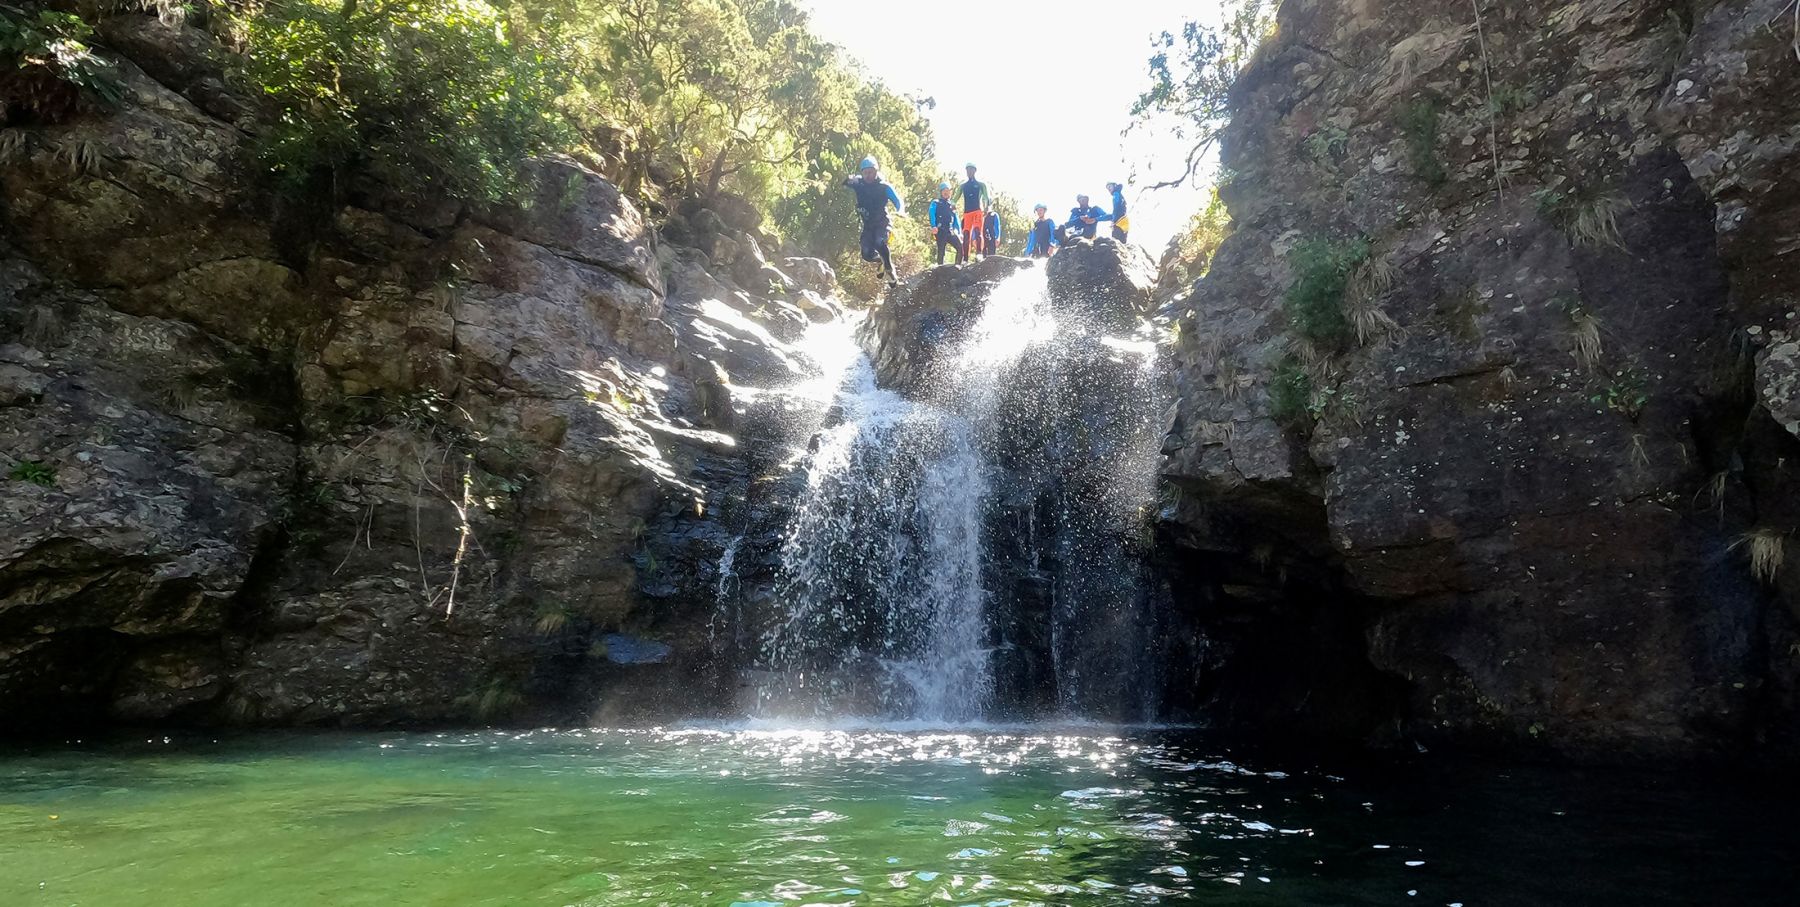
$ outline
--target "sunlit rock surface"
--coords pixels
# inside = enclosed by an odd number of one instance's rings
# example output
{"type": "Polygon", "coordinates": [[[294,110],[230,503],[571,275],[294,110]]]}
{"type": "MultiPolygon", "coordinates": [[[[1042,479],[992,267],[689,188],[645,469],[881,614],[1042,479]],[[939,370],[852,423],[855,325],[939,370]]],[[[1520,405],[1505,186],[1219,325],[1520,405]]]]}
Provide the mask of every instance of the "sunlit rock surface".
{"type": "Polygon", "coordinates": [[[476,211],[361,184],[335,210],[299,214],[259,192],[235,117],[254,105],[225,93],[198,31],[130,15],[107,23],[129,96],[120,111],[24,131],[0,176],[0,461],[6,480],[0,502],[0,708],[20,724],[84,720],[364,724],[705,714],[726,700],[707,634],[719,556],[734,537],[781,522],[751,491],[756,478],[793,457],[778,395],[754,393],[806,375],[796,342],[807,325],[839,315],[830,268],[801,258],[770,265],[754,238],[734,228],[729,261],[698,250],[726,242],[690,229],[691,245],[664,243],[617,188],[571,159],[534,162],[537,196],[518,206],[476,211]],[[607,637],[637,640],[625,659],[607,637]],[[93,160],[71,173],[71,148],[93,160]]]}

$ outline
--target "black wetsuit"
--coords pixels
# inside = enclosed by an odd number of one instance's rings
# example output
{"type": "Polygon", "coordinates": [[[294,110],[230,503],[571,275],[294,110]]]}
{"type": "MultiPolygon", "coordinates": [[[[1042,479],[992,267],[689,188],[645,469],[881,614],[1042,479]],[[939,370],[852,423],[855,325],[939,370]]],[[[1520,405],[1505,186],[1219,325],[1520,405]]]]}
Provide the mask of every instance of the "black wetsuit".
{"type": "Polygon", "coordinates": [[[864,261],[881,263],[884,276],[891,279],[895,276],[888,241],[891,224],[887,209],[890,202],[899,207],[898,197],[892,188],[878,177],[872,182],[856,176],[846,180],[845,184],[855,195],[857,209],[862,218],[861,243],[861,255],[864,261]]]}

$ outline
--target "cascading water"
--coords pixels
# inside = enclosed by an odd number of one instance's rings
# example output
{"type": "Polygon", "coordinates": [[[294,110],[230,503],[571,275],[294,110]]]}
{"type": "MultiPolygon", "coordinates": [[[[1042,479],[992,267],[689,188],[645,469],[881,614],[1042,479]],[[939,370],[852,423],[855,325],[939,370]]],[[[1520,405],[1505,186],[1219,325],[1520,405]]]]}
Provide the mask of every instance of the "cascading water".
{"type": "Polygon", "coordinates": [[[756,660],[754,713],[767,718],[908,720],[940,724],[1049,711],[1072,717],[1145,718],[1130,691],[1142,659],[1141,578],[1134,545],[1152,489],[1154,393],[1145,350],[1107,338],[1075,313],[1058,312],[1047,293],[1045,270],[1031,266],[998,285],[954,352],[940,359],[930,391],[917,401],[877,386],[872,365],[860,354],[846,370],[833,406],[836,421],[818,436],[804,464],[805,483],[782,543],[774,608],[756,660]],[[1018,686],[1051,686],[1041,709],[1018,686]],[[1021,583],[1044,589],[1043,602],[1020,592],[1021,583]],[[1017,667],[1048,659],[1045,671],[1017,667]]]}

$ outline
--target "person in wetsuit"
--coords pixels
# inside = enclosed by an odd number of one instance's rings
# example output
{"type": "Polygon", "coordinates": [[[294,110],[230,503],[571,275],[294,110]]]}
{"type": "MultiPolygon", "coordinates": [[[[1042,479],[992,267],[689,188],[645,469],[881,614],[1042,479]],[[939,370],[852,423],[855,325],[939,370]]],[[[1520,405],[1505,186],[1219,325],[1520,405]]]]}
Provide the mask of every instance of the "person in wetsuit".
{"type": "Polygon", "coordinates": [[[1060,244],[1057,224],[1047,216],[1047,206],[1041,203],[1035,206],[1036,219],[1029,229],[1025,255],[1035,258],[1049,258],[1060,244]]]}
{"type": "Polygon", "coordinates": [[[872,157],[861,160],[859,173],[853,174],[846,179],[844,185],[854,193],[857,210],[862,219],[861,240],[861,254],[864,261],[880,263],[881,273],[891,287],[898,284],[898,277],[893,267],[889,242],[890,222],[887,209],[890,202],[900,216],[905,217],[904,205],[893,188],[880,178],[878,162],[872,157]]]}
{"type": "Polygon", "coordinates": [[[1112,206],[1111,219],[1113,224],[1112,237],[1122,243],[1128,241],[1129,221],[1122,183],[1110,182],[1106,185],[1111,197],[1112,206]]]}
{"type": "Polygon", "coordinates": [[[1067,239],[1085,238],[1090,239],[1097,237],[1099,221],[1110,220],[1111,216],[1101,208],[1091,205],[1089,196],[1082,194],[1077,196],[1077,205],[1071,211],[1070,218],[1063,226],[1067,239]]]}
{"type": "Polygon", "coordinates": [[[956,263],[966,262],[969,248],[962,242],[960,235],[960,219],[955,207],[952,184],[947,181],[940,183],[939,197],[931,202],[929,213],[929,224],[933,231],[936,245],[936,264],[944,264],[946,246],[954,247],[957,253],[956,263]]]}
{"type": "Polygon", "coordinates": [[[965,166],[968,179],[961,187],[963,206],[962,222],[963,242],[970,256],[985,247],[984,234],[985,211],[993,205],[987,186],[976,179],[977,167],[972,162],[965,166]]]}
{"type": "Polygon", "coordinates": [[[998,208],[994,208],[986,214],[984,222],[985,250],[984,254],[991,257],[998,254],[998,247],[1002,232],[1002,227],[998,208]]]}

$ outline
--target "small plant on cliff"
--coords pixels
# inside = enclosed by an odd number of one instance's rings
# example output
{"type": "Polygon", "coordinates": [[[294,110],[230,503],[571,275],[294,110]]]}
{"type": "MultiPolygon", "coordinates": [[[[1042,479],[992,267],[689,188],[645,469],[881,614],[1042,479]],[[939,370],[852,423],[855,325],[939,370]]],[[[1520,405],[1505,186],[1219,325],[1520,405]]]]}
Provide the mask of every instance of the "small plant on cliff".
{"type": "Polygon", "coordinates": [[[1734,550],[1741,547],[1746,549],[1752,573],[1757,580],[1765,584],[1772,584],[1780,574],[1785,561],[1785,533],[1771,528],[1764,527],[1752,530],[1744,534],[1730,547],[1734,550]]]}
{"type": "Polygon", "coordinates": [[[1403,107],[1398,121],[1413,170],[1417,176],[1434,186],[1441,184],[1447,179],[1447,172],[1436,150],[1440,124],[1440,112],[1438,102],[1432,99],[1422,99],[1403,107]]]}
{"type": "Polygon", "coordinates": [[[1309,157],[1320,163],[1327,163],[1344,154],[1347,150],[1349,137],[1344,129],[1333,126],[1321,126],[1313,131],[1305,140],[1304,147],[1309,157]]]}
{"type": "Polygon", "coordinates": [[[41,461],[30,459],[22,459],[17,462],[8,474],[9,479],[45,487],[53,487],[56,483],[54,468],[41,461]]]}
{"type": "Polygon", "coordinates": [[[78,15],[48,10],[29,11],[9,4],[0,4],[0,126],[13,122],[56,123],[73,115],[86,103],[117,104],[123,97],[123,87],[113,66],[93,54],[88,42],[94,29],[78,15]]]}
{"type": "Polygon", "coordinates": [[[1626,248],[1618,226],[1618,218],[1631,209],[1630,202],[1616,192],[1600,191],[1571,194],[1545,187],[1531,195],[1540,215],[1558,226],[1575,245],[1592,247],[1605,246],[1621,249],[1626,248]]]}
{"type": "Polygon", "coordinates": [[[1364,261],[1353,271],[1346,287],[1344,309],[1359,346],[1365,346],[1381,335],[1403,333],[1400,326],[1379,304],[1380,298],[1390,290],[1398,275],[1390,259],[1384,256],[1372,256],[1364,261]]]}
{"type": "Polygon", "coordinates": [[[1352,325],[1344,310],[1345,295],[1353,272],[1368,259],[1369,247],[1365,239],[1336,242],[1319,238],[1302,240],[1287,254],[1295,279],[1284,296],[1283,308],[1299,336],[1325,348],[1339,348],[1352,334],[1352,325]]]}
{"type": "Polygon", "coordinates": [[[1310,375],[1302,363],[1294,356],[1286,356],[1278,363],[1269,387],[1269,403],[1271,416],[1277,422],[1289,428],[1299,428],[1306,424],[1313,395],[1313,385],[1310,375]]]}
{"type": "Polygon", "coordinates": [[[1604,354],[1601,318],[1585,308],[1579,298],[1564,294],[1551,299],[1551,306],[1563,312],[1570,319],[1570,330],[1571,354],[1584,370],[1592,372],[1598,369],[1604,354]]]}
{"type": "Polygon", "coordinates": [[[1633,366],[1616,372],[1601,391],[1591,398],[1591,402],[1623,415],[1635,423],[1649,399],[1646,378],[1640,370],[1633,366]]]}

